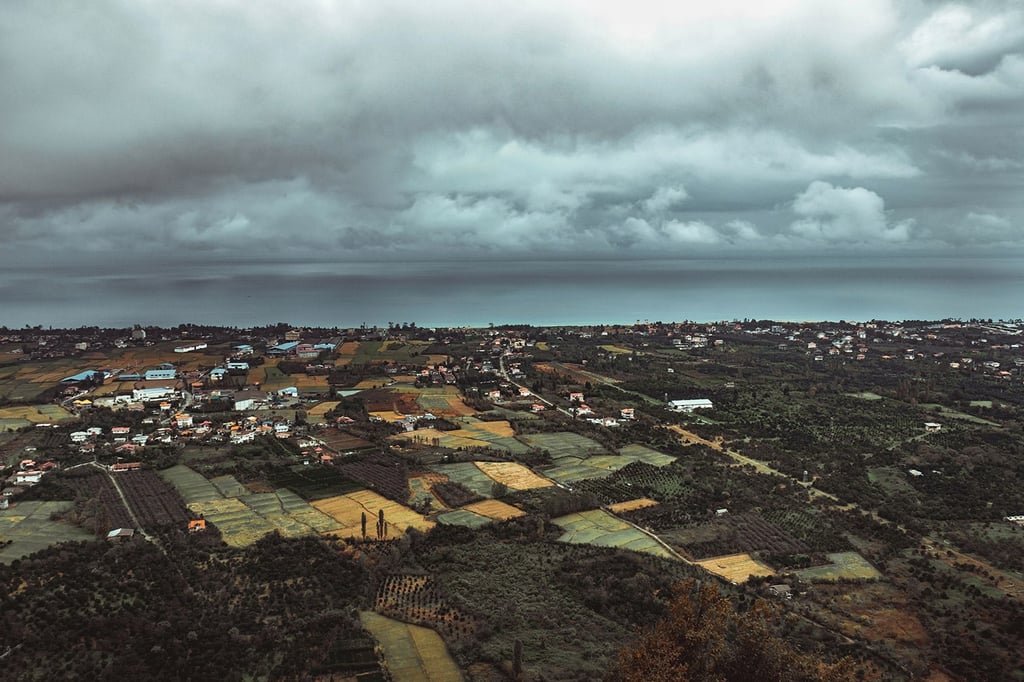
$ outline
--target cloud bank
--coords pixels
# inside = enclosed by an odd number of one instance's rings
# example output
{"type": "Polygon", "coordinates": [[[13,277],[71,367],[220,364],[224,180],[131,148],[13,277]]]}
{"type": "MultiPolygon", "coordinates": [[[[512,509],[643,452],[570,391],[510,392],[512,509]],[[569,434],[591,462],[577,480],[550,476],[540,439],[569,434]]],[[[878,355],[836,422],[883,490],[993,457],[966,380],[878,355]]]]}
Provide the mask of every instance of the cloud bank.
{"type": "Polygon", "coordinates": [[[1024,102],[1024,13],[1011,0],[966,4],[884,0],[685,3],[498,2],[401,3],[322,0],[297,8],[284,2],[105,0],[89,2],[9,3],[0,10],[0,93],[5,111],[0,133],[0,265],[91,262],[157,251],[169,262],[395,258],[669,257],[711,254],[1022,247],[1024,140],[1019,113],[1024,102]]]}

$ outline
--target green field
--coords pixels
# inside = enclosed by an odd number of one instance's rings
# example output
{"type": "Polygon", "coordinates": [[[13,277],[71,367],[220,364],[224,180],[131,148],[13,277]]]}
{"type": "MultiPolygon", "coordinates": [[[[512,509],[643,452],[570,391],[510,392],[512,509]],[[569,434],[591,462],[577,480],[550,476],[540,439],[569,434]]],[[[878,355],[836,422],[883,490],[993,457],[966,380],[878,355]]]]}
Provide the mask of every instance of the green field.
{"type": "Polygon", "coordinates": [[[81,528],[72,525],[50,520],[51,515],[69,509],[73,503],[69,501],[22,501],[6,510],[0,511],[0,539],[13,541],[0,549],[0,563],[9,564],[13,561],[60,542],[90,540],[94,539],[93,534],[81,528]]]}
{"type": "Polygon", "coordinates": [[[842,579],[880,579],[883,575],[859,554],[855,552],[844,552],[842,553],[833,553],[826,555],[831,563],[827,565],[798,570],[794,572],[801,580],[812,581],[836,581],[842,579]]]}
{"type": "Polygon", "coordinates": [[[249,493],[233,476],[222,476],[209,480],[185,466],[177,465],[161,472],[162,477],[176,488],[191,511],[214,524],[220,531],[225,542],[232,546],[243,547],[276,530],[286,537],[292,537],[331,531],[341,527],[337,522],[309,505],[306,501],[290,490],[280,490],[269,493],[249,493]]]}
{"type": "Polygon", "coordinates": [[[403,682],[460,682],[464,679],[460,670],[450,655],[444,642],[436,632],[428,628],[408,624],[382,616],[373,612],[360,612],[360,621],[379,643],[392,679],[403,682]]]}
{"type": "Polygon", "coordinates": [[[540,433],[520,436],[520,439],[533,448],[549,451],[554,461],[558,464],[571,464],[573,459],[578,463],[592,455],[601,454],[607,454],[607,450],[597,442],[575,433],[569,432],[557,432],[553,433],[540,433]]]}
{"type": "Polygon", "coordinates": [[[677,558],[656,540],[622,520],[601,509],[571,514],[557,518],[551,521],[565,531],[558,541],[574,544],[587,544],[608,547],[613,547],[651,554],[662,558],[673,559],[677,558]]]}
{"type": "Polygon", "coordinates": [[[490,518],[462,509],[442,513],[437,516],[437,522],[444,525],[454,525],[463,526],[476,529],[493,522],[490,518]]]}
{"type": "Polygon", "coordinates": [[[495,481],[486,475],[473,462],[462,462],[459,463],[430,465],[430,469],[447,476],[451,481],[459,483],[475,493],[488,498],[492,497],[492,487],[495,481]]]}

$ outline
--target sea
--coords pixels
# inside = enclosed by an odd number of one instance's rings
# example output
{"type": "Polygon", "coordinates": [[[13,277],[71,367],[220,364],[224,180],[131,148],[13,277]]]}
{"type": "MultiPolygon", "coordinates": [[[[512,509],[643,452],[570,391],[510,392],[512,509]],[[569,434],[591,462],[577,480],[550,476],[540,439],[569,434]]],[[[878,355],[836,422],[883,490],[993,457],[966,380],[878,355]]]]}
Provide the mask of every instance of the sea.
{"type": "Polygon", "coordinates": [[[242,328],[282,322],[297,326],[346,327],[415,323],[421,327],[487,326],[492,324],[577,325],[689,320],[701,322],[750,318],[795,321],[842,320],[1015,319],[1024,317],[1024,257],[820,258],[748,259],[458,261],[219,264],[178,265],[153,263],[143,268],[62,268],[55,272],[9,268],[0,273],[0,325],[13,329],[28,326],[54,327],[207,324],[242,328]]]}

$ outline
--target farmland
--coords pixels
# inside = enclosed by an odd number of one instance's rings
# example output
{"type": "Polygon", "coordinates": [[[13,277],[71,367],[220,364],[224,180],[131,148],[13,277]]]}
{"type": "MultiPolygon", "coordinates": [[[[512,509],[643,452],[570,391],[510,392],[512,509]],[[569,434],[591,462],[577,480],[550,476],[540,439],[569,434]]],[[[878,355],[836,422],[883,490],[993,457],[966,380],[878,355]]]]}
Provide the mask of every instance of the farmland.
{"type": "Polygon", "coordinates": [[[613,547],[651,554],[663,558],[672,559],[676,556],[655,539],[622,520],[603,510],[592,510],[556,518],[551,521],[565,531],[558,541],[576,544],[588,544],[605,547],[613,547]]]}
{"type": "Polygon", "coordinates": [[[378,590],[374,607],[376,612],[409,623],[419,624],[433,629],[441,634],[450,642],[463,643],[475,635],[480,623],[474,618],[454,607],[444,595],[434,578],[430,576],[396,574],[387,576],[382,582],[378,590]]]}
{"type": "Polygon", "coordinates": [[[386,524],[385,537],[390,540],[399,537],[410,527],[425,531],[433,527],[434,522],[406,507],[368,490],[363,490],[347,494],[314,501],[312,507],[334,519],[339,525],[329,533],[341,538],[361,538],[361,524],[364,513],[367,520],[367,537],[376,538],[375,530],[379,512],[383,511],[386,524]]]}
{"type": "Polygon", "coordinates": [[[13,561],[53,545],[63,542],[89,540],[94,538],[93,534],[81,528],[65,523],[51,520],[52,515],[66,512],[71,506],[72,502],[48,501],[23,501],[5,510],[0,510],[0,538],[11,541],[7,546],[0,546],[0,563],[9,564],[13,561]]]}
{"type": "Polygon", "coordinates": [[[190,512],[213,523],[220,531],[225,542],[233,547],[245,547],[276,530],[286,537],[291,537],[337,530],[340,525],[317,511],[295,493],[287,490],[280,490],[270,493],[250,493],[231,476],[223,476],[210,480],[184,466],[178,465],[160,473],[164,479],[176,488],[185,501],[190,512]]]}
{"type": "Polygon", "coordinates": [[[776,573],[768,566],[756,560],[746,553],[740,553],[726,556],[721,556],[705,559],[696,563],[710,572],[723,578],[733,583],[744,583],[752,576],[772,576],[776,573]]]}
{"type": "Polygon", "coordinates": [[[461,682],[463,678],[461,672],[449,654],[444,642],[436,632],[427,628],[411,625],[370,612],[360,612],[360,621],[378,642],[383,652],[386,665],[394,679],[412,682],[461,682]]]}
{"type": "Polygon", "coordinates": [[[830,563],[823,566],[817,566],[800,570],[795,572],[802,580],[811,581],[831,581],[857,579],[872,580],[882,578],[881,574],[857,552],[844,552],[842,553],[831,553],[826,556],[830,563]]]}
{"type": "Polygon", "coordinates": [[[508,421],[484,421],[470,417],[461,417],[453,420],[460,426],[459,430],[443,431],[432,429],[418,429],[412,432],[392,436],[392,440],[408,440],[419,443],[436,445],[454,449],[476,447],[488,447],[516,454],[522,454],[528,451],[529,447],[516,439],[514,430],[508,421]]]}

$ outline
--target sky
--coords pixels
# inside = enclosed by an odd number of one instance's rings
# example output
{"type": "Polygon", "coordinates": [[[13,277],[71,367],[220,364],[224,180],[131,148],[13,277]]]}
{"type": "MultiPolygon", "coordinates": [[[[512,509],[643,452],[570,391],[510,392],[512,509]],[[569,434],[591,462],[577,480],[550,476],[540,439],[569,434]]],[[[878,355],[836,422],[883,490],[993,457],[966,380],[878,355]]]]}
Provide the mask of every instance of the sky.
{"type": "Polygon", "coordinates": [[[173,268],[325,262],[696,258],[785,259],[826,256],[1017,254],[1024,252],[1024,7],[1017,0],[950,3],[915,0],[718,0],[711,2],[525,0],[476,2],[141,0],[29,0],[0,6],[0,268],[53,273],[65,268],[143,272],[154,261],[173,268]]]}

